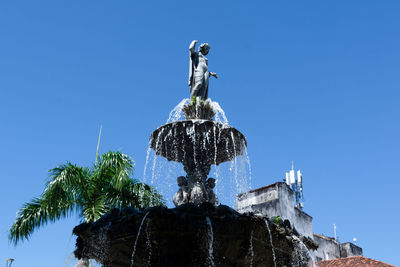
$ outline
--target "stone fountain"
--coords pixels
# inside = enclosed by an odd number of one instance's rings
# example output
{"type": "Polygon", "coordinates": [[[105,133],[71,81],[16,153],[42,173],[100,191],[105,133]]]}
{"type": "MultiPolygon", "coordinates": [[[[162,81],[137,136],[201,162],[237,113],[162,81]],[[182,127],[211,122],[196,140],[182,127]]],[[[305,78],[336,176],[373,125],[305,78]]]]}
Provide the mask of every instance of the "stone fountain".
{"type": "Polygon", "coordinates": [[[193,203],[198,205],[204,202],[208,202],[216,206],[218,201],[213,189],[215,185],[215,179],[208,176],[212,164],[218,165],[221,163],[233,160],[236,157],[243,154],[246,145],[246,141],[244,135],[234,128],[228,125],[212,121],[213,114],[215,114],[209,102],[197,99],[196,101],[185,105],[183,109],[186,120],[178,121],[161,126],[152,133],[150,145],[157,155],[161,155],[170,161],[174,161],[182,163],[187,177],[181,176],[177,178],[179,189],[173,199],[175,206],[179,206],[188,203],[193,203]]]}
{"type": "Polygon", "coordinates": [[[215,73],[209,72],[206,58],[209,48],[209,44],[201,44],[198,53],[195,48],[197,41],[193,41],[190,46],[190,68],[189,83],[191,94],[191,101],[182,108],[186,120],[177,121],[163,125],[154,131],[150,137],[150,146],[156,154],[169,160],[182,163],[187,176],[179,176],[177,180],[179,188],[173,199],[176,208],[154,207],[141,211],[130,208],[112,210],[94,223],[84,223],[76,227],[73,232],[77,237],[75,256],[79,259],[94,259],[104,266],[276,266],[311,266],[309,252],[301,252],[300,247],[313,247],[312,241],[305,237],[301,237],[288,221],[274,223],[268,218],[253,214],[240,214],[228,206],[218,205],[218,199],[213,190],[216,180],[208,176],[212,165],[218,165],[224,162],[231,161],[244,153],[247,143],[243,134],[229,125],[213,121],[215,114],[212,103],[208,98],[209,76],[218,77],[215,73]]]}

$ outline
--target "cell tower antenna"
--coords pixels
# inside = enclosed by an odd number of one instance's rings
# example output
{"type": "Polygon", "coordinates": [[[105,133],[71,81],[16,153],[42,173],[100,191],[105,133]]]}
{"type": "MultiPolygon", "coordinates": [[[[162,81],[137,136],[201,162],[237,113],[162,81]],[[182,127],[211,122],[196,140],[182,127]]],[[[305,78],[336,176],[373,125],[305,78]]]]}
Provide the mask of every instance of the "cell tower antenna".
{"type": "Polygon", "coordinates": [[[333,224],[334,230],[334,238],[337,242],[337,237],[336,228],[336,224],[333,224]]]}
{"type": "Polygon", "coordinates": [[[292,159],[292,170],[294,170],[294,161],[292,159]]]}

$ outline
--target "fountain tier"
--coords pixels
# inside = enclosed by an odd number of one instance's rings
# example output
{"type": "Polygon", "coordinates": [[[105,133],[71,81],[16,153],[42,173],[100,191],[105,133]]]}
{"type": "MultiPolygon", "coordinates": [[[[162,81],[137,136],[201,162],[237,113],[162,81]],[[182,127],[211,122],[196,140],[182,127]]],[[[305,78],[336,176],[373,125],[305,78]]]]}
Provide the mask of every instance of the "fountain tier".
{"type": "Polygon", "coordinates": [[[215,178],[207,178],[212,164],[218,165],[224,162],[233,160],[236,157],[243,154],[246,148],[246,140],[243,134],[234,128],[228,125],[208,120],[184,120],[163,125],[154,131],[151,135],[150,147],[154,150],[156,154],[164,157],[170,161],[174,161],[182,163],[187,174],[186,177],[182,176],[178,177],[178,185],[180,188],[174,197],[173,201],[176,206],[187,203],[191,203],[200,204],[204,202],[208,202],[214,205],[218,205],[218,201],[213,191],[215,184],[215,178]]]}
{"type": "MultiPolygon", "coordinates": [[[[74,233],[78,236],[75,254],[78,259],[95,259],[105,267],[132,266],[202,266],[258,266],[262,267],[275,266],[283,266],[304,267],[308,266],[309,260],[307,253],[303,252],[302,261],[292,258],[293,252],[296,248],[300,239],[294,235],[295,230],[291,228],[288,221],[280,226],[271,222],[265,218],[248,214],[241,214],[226,206],[221,205],[216,207],[206,203],[200,205],[186,204],[174,209],[154,207],[141,212],[132,209],[114,210],[93,223],[84,223],[74,228],[74,233]]],[[[299,237],[304,241],[304,237],[299,237]]]]}
{"type": "Polygon", "coordinates": [[[164,125],[155,130],[151,135],[151,148],[155,150],[156,154],[164,157],[171,161],[179,162],[185,164],[199,162],[209,165],[222,163],[233,159],[237,156],[242,155],[247,144],[244,135],[234,128],[224,124],[215,122],[208,120],[186,120],[182,121],[178,121],[164,125]]]}

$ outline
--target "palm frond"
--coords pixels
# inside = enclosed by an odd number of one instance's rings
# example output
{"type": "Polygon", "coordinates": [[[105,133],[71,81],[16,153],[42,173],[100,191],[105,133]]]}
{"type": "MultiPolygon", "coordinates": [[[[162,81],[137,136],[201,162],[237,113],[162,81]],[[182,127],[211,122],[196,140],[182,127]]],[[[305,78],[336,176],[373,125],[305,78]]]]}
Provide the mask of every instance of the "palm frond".
{"type": "Polygon", "coordinates": [[[68,216],[72,212],[74,208],[74,203],[62,201],[55,203],[51,200],[45,198],[43,195],[42,198],[35,198],[30,202],[24,204],[22,208],[18,211],[16,220],[11,227],[9,231],[9,239],[15,245],[22,240],[26,239],[27,240],[33,232],[36,229],[46,224],[50,221],[51,223],[60,218],[68,216]]]}
{"type": "Polygon", "coordinates": [[[114,208],[133,207],[137,209],[142,209],[146,207],[154,206],[159,205],[164,205],[165,202],[161,195],[157,193],[154,188],[143,183],[140,183],[136,180],[133,179],[124,181],[123,187],[112,187],[107,190],[106,194],[107,198],[110,208],[114,208]]]}
{"type": "Polygon", "coordinates": [[[101,180],[103,182],[107,183],[111,183],[115,187],[121,188],[125,184],[127,180],[130,180],[130,177],[133,172],[134,168],[134,163],[132,159],[128,156],[118,151],[116,152],[110,151],[102,155],[96,171],[97,180],[101,180]]]}
{"type": "Polygon", "coordinates": [[[86,223],[87,222],[94,222],[107,212],[109,211],[108,207],[106,205],[106,196],[101,194],[86,200],[86,201],[82,206],[82,215],[84,218],[86,223]]]}
{"type": "Polygon", "coordinates": [[[28,239],[34,230],[39,227],[48,222],[52,222],[63,217],[67,217],[76,208],[77,198],[81,197],[83,191],[85,193],[85,182],[88,171],[87,169],[78,167],[72,164],[68,163],[59,166],[49,171],[50,175],[46,188],[40,198],[34,198],[31,202],[25,203],[18,213],[15,221],[10,230],[9,240],[16,244],[22,239],[28,239]]]}
{"type": "Polygon", "coordinates": [[[18,211],[16,220],[10,229],[9,240],[15,244],[24,239],[28,239],[34,230],[49,222],[53,222],[63,217],[69,216],[75,210],[79,212],[81,216],[85,221],[90,222],[97,220],[104,214],[114,208],[134,207],[139,209],[150,206],[159,205],[164,205],[165,202],[161,195],[157,193],[155,189],[130,177],[134,169],[134,162],[130,157],[120,152],[113,152],[111,151],[102,155],[97,165],[92,168],[83,168],[70,163],[62,164],[49,171],[50,174],[44,191],[40,198],[35,198],[30,202],[24,204],[22,208],[18,211]]]}
{"type": "Polygon", "coordinates": [[[91,171],[87,168],[82,168],[68,162],[68,163],[60,165],[53,169],[49,171],[50,175],[46,185],[45,194],[47,191],[56,192],[67,192],[75,195],[80,193],[81,191],[85,191],[87,187],[88,179],[91,175],[91,171]]]}

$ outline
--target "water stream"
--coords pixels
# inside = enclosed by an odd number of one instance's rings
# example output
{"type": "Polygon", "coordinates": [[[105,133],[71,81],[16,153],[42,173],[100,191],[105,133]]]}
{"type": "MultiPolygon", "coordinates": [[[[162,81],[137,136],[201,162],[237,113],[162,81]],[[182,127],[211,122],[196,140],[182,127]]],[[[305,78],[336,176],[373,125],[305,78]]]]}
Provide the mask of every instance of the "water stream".
{"type": "Polygon", "coordinates": [[[208,250],[208,256],[209,266],[215,266],[213,254],[213,241],[214,241],[212,225],[210,218],[207,215],[206,220],[208,227],[208,239],[209,243],[208,250]]]}
{"type": "Polygon", "coordinates": [[[253,241],[253,230],[251,231],[250,240],[249,252],[250,256],[250,262],[249,266],[251,267],[253,266],[254,256],[253,241]]]}
{"type": "Polygon", "coordinates": [[[149,227],[150,223],[150,221],[147,221],[146,226],[146,248],[149,253],[148,255],[147,266],[152,266],[150,265],[151,263],[152,250],[151,239],[151,231],[148,231],[152,229],[149,227]]]}
{"type": "Polygon", "coordinates": [[[136,250],[137,243],[140,235],[143,224],[149,213],[148,211],[144,216],[142,220],[139,228],[138,231],[134,245],[134,246],[131,259],[131,267],[134,265],[134,258],[136,250]]]}
{"type": "MultiPolygon", "coordinates": [[[[251,169],[250,162],[244,142],[240,146],[244,147],[244,153],[236,157],[229,162],[218,165],[212,164],[209,177],[216,177],[216,184],[214,190],[220,203],[236,208],[236,198],[237,194],[249,191],[251,188],[251,169]]],[[[157,191],[162,194],[167,201],[167,207],[173,207],[172,199],[178,188],[175,181],[178,176],[186,176],[181,163],[170,161],[156,154],[154,150],[149,147],[152,142],[157,148],[164,140],[160,140],[160,136],[165,135],[161,131],[156,140],[150,140],[146,155],[146,160],[143,175],[143,182],[154,186],[157,191]]],[[[180,101],[170,112],[166,123],[171,123],[185,119],[182,108],[191,101],[188,97],[180,101]]],[[[216,164],[218,149],[229,149],[229,147],[223,148],[217,146],[216,140],[220,140],[221,133],[216,126],[204,136],[205,140],[203,144],[214,142],[214,147],[212,149],[216,151],[213,160],[216,164]]],[[[209,99],[205,100],[210,104],[216,113],[212,121],[222,124],[222,127],[228,126],[228,119],[224,111],[218,103],[209,99]]],[[[191,140],[195,140],[200,135],[190,127],[188,134],[191,140]]],[[[237,147],[231,148],[231,153],[238,154],[239,146],[237,143],[237,147]]],[[[185,147],[185,143],[174,144],[174,146],[185,147]]],[[[168,136],[176,134],[172,131],[167,133],[168,136]]],[[[228,145],[229,142],[234,140],[226,140],[228,145]]],[[[196,149],[192,152],[196,153],[196,149]]],[[[196,161],[196,154],[194,158],[196,161]]]]}
{"type": "Polygon", "coordinates": [[[269,234],[270,239],[270,243],[272,251],[274,265],[275,267],[277,266],[276,264],[276,260],[275,249],[273,244],[271,232],[270,230],[268,221],[266,219],[265,223],[269,234]]]}
{"type": "Polygon", "coordinates": [[[299,245],[297,248],[300,251],[296,251],[296,249],[295,249],[293,257],[294,263],[293,261],[294,266],[303,266],[303,264],[305,260],[308,264],[309,267],[310,265],[309,261],[311,260],[312,267],[317,267],[316,263],[315,263],[314,259],[306,245],[301,241],[301,239],[294,235],[292,235],[292,238],[296,240],[299,245]],[[307,255],[307,257],[304,257],[303,255],[305,251],[307,255]],[[297,258],[297,259],[294,258],[298,257],[297,258]]]}

